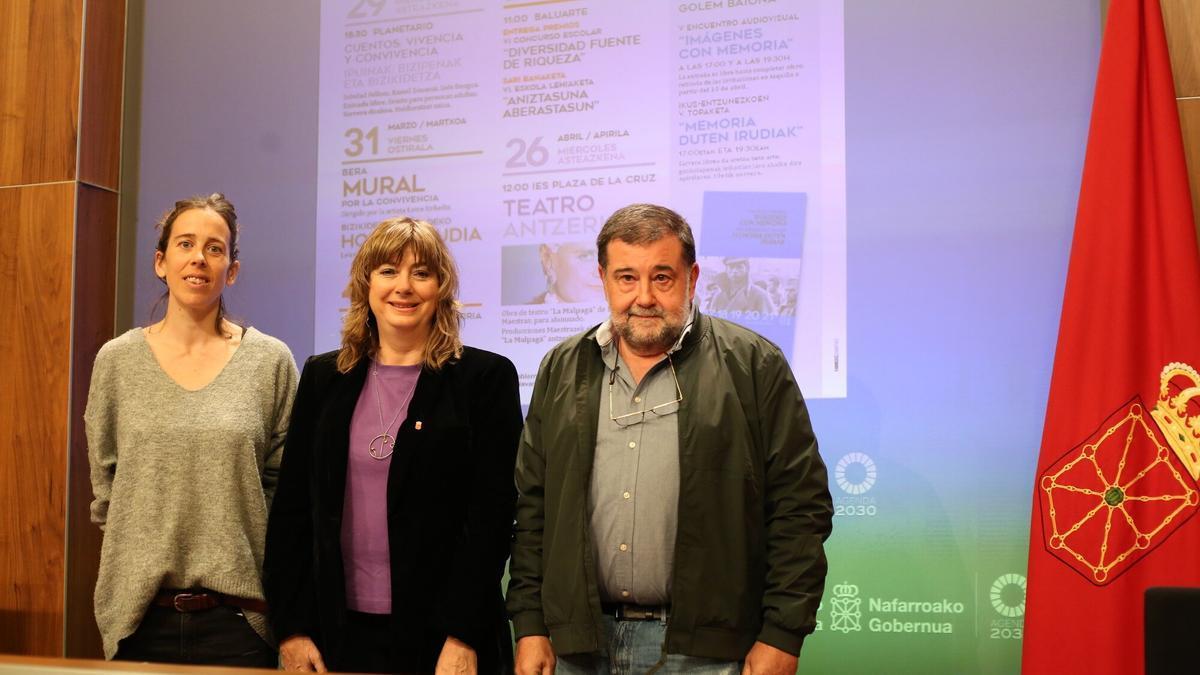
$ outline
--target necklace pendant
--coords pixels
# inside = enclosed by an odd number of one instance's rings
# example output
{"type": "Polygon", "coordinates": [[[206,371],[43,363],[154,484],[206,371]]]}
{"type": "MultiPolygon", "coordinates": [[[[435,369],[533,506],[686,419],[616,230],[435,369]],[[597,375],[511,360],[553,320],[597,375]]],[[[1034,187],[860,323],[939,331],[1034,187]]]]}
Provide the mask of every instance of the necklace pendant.
{"type": "Polygon", "coordinates": [[[384,460],[391,456],[394,452],[395,438],[387,433],[382,433],[374,438],[371,442],[368,450],[371,457],[377,460],[384,460]]]}

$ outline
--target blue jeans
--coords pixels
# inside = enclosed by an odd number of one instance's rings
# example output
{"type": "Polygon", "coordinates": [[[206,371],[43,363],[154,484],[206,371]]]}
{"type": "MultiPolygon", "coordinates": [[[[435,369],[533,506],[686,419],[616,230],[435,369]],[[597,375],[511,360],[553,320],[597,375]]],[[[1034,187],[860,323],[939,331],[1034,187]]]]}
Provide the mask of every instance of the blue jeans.
{"type": "Polygon", "coordinates": [[[220,606],[207,610],[185,613],[152,605],[148,609],[136,631],[119,643],[115,660],[267,668],[275,669],[278,664],[277,652],[261,638],[249,624],[240,610],[229,606],[220,606]]]}
{"type": "Polygon", "coordinates": [[[556,675],[644,675],[651,672],[658,674],[739,675],[742,667],[740,663],[676,654],[663,654],[666,623],[661,621],[618,621],[612,617],[603,616],[603,628],[607,643],[605,653],[599,654],[557,656],[556,675]]]}

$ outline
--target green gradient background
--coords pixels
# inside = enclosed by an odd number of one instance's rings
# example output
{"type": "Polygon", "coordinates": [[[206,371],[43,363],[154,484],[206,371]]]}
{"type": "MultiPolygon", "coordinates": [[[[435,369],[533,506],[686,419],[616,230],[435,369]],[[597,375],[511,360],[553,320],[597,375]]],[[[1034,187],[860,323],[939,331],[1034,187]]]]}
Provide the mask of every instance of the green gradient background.
{"type": "MultiPolygon", "coordinates": [[[[1006,617],[993,608],[989,593],[996,579],[1009,573],[1025,574],[1028,521],[1012,522],[990,552],[976,545],[975,533],[933,533],[921,523],[889,528],[877,515],[873,523],[863,523],[872,519],[842,517],[835,520],[835,538],[827,545],[830,567],[824,603],[818,612],[819,630],[807,639],[801,655],[801,673],[1017,673],[1020,669],[1020,640],[1012,637],[1014,627],[1019,631],[1023,619],[1006,617]],[[840,584],[857,585],[861,614],[859,631],[847,632],[832,630],[832,601],[840,584]],[[872,596],[884,600],[962,602],[962,614],[935,614],[871,611],[869,601],[872,596]],[[949,634],[929,634],[872,632],[869,625],[872,618],[919,622],[950,622],[954,631],[949,634]]],[[[1009,589],[1003,598],[1013,605],[1024,600],[1009,589]]]]}

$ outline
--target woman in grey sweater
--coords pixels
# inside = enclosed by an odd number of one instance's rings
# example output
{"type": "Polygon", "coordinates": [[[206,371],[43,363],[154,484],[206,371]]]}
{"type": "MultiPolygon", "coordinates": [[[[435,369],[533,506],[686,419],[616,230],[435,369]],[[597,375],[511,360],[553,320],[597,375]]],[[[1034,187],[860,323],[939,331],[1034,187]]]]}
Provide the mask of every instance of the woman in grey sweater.
{"type": "Polygon", "coordinates": [[[165,317],[154,325],[133,329],[105,344],[96,357],[85,416],[93,488],[92,519],[105,531],[94,603],[107,659],[275,667],[278,661],[266,621],[261,579],[266,522],[297,382],[297,366],[283,342],[225,318],[222,290],[236,281],[238,224],[233,205],[219,193],[180,201],[162,218],[153,267],[167,287],[165,317]]]}

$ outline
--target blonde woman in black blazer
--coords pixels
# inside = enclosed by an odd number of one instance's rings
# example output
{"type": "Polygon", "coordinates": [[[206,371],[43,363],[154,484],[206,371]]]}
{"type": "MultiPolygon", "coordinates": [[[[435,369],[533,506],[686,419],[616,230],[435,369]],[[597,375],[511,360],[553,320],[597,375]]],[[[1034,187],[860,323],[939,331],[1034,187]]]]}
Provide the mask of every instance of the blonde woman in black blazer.
{"type": "Polygon", "coordinates": [[[351,266],[350,307],[345,319],[342,349],[309,358],[302,373],[268,529],[264,583],[285,670],[344,670],[364,672],[501,672],[511,669],[511,645],[499,584],[508,553],[516,494],[512,477],[521,425],[517,373],[508,358],[462,345],[458,338],[457,273],[444,242],[430,224],[401,217],[381,223],[366,240],[351,266]],[[386,489],[376,494],[356,492],[364,474],[386,489]],[[389,400],[387,379],[380,373],[391,367],[397,389],[389,400]],[[403,366],[411,368],[406,390],[403,366]]]}

